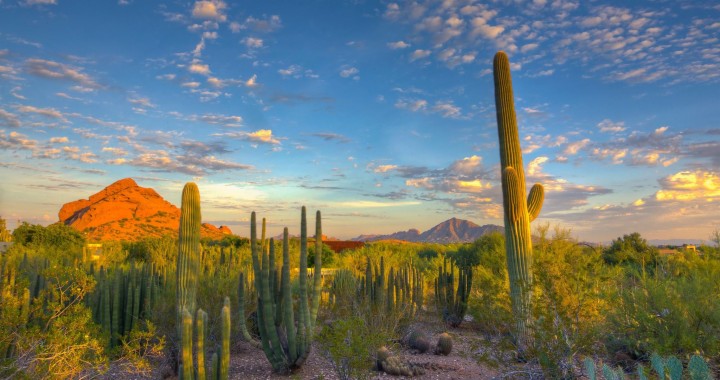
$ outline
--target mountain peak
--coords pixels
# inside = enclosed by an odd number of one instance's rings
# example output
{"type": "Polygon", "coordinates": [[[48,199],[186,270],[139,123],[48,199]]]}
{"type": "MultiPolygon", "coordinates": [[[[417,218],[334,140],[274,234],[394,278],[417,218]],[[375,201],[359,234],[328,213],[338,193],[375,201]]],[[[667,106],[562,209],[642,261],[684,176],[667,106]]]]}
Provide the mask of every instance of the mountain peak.
{"type": "Polygon", "coordinates": [[[445,221],[422,233],[416,229],[412,229],[387,235],[363,235],[352,240],[366,241],[389,240],[404,240],[412,242],[425,242],[446,243],[471,242],[476,240],[483,235],[492,232],[502,232],[504,228],[494,225],[488,225],[480,226],[470,221],[453,217],[445,221]]]}
{"type": "MultiPolygon", "coordinates": [[[[157,237],[169,234],[177,234],[180,212],[179,208],[166,201],[154,189],[141,187],[131,178],[125,178],[115,182],[86,199],[77,200],[63,205],[58,214],[59,221],[85,233],[88,238],[94,240],[135,240],[146,237],[157,237]]],[[[218,228],[208,224],[203,224],[201,233],[204,237],[219,238],[231,232],[227,227],[218,228]]]]}

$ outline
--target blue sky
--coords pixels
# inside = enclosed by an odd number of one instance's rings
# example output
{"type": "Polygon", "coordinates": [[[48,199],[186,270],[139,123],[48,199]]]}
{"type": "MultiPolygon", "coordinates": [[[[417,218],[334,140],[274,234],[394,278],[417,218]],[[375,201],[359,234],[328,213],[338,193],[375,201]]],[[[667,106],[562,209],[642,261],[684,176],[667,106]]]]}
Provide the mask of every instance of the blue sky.
{"type": "Polygon", "coordinates": [[[1,0],[0,13],[0,213],[13,228],[19,220],[45,224],[55,222],[61,204],[87,197],[120,178],[133,177],[142,187],[151,187],[177,205],[184,182],[199,183],[205,222],[229,225],[237,234],[246,235],[250,210],[268,217],[273,231],[286,224],[296,229],[300,204],[324,211],[326,234],[341,238],[417,228],[423,230],[454,216],[482,224],[502,224],[499,158],[491,68],[494,52],[505,50],[511,62],[527,181],[544,183],[547,198],[538,222],[562,225],[582,240],[606,241],[634,230],[651,239],[689,238],[706,239],[720,223],[720,5],[699,1],[582,2],[571,0],[497,1],[197,1],[167,2],[139,1],[1,0]]]}

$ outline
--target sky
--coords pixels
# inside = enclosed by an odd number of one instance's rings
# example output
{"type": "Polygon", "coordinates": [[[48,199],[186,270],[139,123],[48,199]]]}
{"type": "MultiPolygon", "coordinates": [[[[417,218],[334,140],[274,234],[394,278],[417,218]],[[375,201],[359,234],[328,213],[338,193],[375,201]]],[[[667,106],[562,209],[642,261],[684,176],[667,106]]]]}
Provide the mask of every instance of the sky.
{"type": "Polygon", "coordinates": [[[706,239],[720,224],[720,7],[711,1],[597,1],[555,0],[513,1],[200,1],[0,0],[0,214],[12,229],[19,222],[54,224],[62,204],[92,195],[117,180],[130,177],[178,206],[183,184],[191,180],[200,186],[204,222],[227,225],[237,234],[247,237],[250,211],[268,218],[271,234],[286,225],[298,230],[300,205],[323,211],[324,234],[339,238],[429,228],[454,216],[480,224],[502,224],[499,154],[492,74],[492,55],[503,49],[510,58],[527,183],[543,183],[547,199],[535,225],[547,223],[569,229],[580,240],[605,242],[634,231],[649,239],[706,239]]]}

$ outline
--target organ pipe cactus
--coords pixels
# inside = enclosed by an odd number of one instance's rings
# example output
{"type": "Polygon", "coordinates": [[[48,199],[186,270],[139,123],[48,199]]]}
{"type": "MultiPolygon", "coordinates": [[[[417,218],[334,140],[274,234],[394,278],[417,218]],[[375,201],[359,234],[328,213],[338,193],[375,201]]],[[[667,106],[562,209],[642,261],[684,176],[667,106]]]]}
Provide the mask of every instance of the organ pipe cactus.
{"type": "Polygon", "coordinates": [[[453,327],[458,327],[464,319],[467,309],[469,296],[472,285],[472,267],[458,267],[458,273],[457,288],[455,288],[455,266],[453,261],[448,272],[447,261],[444,261],[443,266],[439,266],[438,271],[438,277],[435,281],[435,295],[438,308],[443,320],[453,327]]]}
{"type": "Polygon", "coordinates": [[[526,187],[514,102],[509,59],[502,50],[495,55],[493,64],[496,110],[500,150],[501,170],[507,264],[510,282],[510,290],[512,307],[515,318],[514,336],[519,349],[522,353],[527,349],[530,342],[532,267],[532,248],[530,224],[538,215],[542,207],[544,192],[542,184],[534,184],[527,199],[525,199],[526,187]]]}
{"type": "MultiPolygon", "coordinates": [[[[253,264],[259,301],[258,306],[258,322],[262,347],[275,372],[286,374],[300,367],[306,359],[310,351],[319,302],[321,286],[321,255],[316,255],[315,259],[314,282],[311,290],[308,286],[307,261],[307,233],[306,210],[303,206],[301,216],[299,287],[298,305],[294,309],[290,278],[290,260],[288,231],[285,227],[283,234],[283,260],[280,284],[281,293],[279,298],[271,293],[272,268],[270,266],[269,251],[263,240],[258,243],[255,212],[251,213],[251,247],[253,264]],[[282,321],[278,321],[278,315],[282,316],[282,321]],[[277,308],[281,308],[280,313],[276,313],[277,308]]],[[[316,252],[322,252],[321,216],[318,210],[316,217],[316,252]]]]}

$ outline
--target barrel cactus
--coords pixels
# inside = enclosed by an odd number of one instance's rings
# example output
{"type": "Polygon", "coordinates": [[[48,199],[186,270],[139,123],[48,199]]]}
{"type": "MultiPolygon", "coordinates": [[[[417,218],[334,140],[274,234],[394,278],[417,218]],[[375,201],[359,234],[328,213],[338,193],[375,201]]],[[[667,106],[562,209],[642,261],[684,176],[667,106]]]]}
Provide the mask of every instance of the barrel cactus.
{"type": "Polygon", "coordinates": [[[450,354],[452,350],[453,345],[453,341],[451,336],[447,333],[443,333],[438,336],[437,344],[434,352],[437,355],[442,355],[446,356],[450,354]]]}

